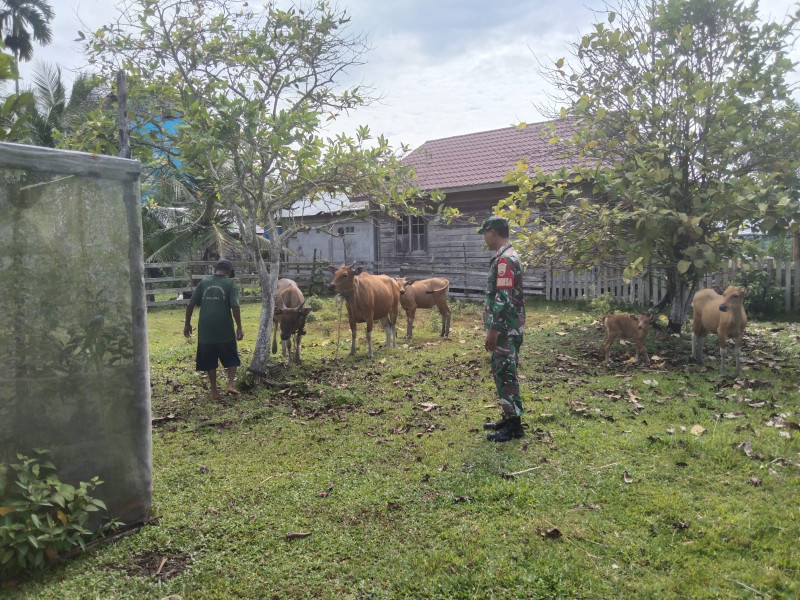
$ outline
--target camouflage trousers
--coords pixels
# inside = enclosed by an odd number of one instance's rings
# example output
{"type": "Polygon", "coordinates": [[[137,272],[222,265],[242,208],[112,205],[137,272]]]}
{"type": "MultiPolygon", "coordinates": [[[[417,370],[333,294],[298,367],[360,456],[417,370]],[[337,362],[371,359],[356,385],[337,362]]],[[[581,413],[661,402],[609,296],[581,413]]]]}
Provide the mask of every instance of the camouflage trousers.
{"type": "Polygon", "coordinates": [[[491,367],[497,390],[498,396],[504,416],[520,416],[524,413],[521,399],[517,371],[520,348],[523,340],[523,336],[506,336],[498,335],[497,346],[491,357],[491,367]]]}

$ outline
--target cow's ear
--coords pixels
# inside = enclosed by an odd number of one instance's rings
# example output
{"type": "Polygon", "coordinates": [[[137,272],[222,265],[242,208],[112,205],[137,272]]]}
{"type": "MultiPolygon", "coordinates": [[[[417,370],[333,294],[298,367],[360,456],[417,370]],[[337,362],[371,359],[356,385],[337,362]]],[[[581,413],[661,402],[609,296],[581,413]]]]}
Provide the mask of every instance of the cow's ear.
{"type": "Polygon", "coordinates": [[[330,265],[329,265],[328,269],[330,272],[335,274],[337,271],[337,270],[334,266],[330,265]]]}
{"type": "Polygon", "coordinates": [[[630,314],[632,315],[629,315],[632,320],[637,321],[638,321],[638,317],[636,315],[630,314]]]}
{"type": "Polygon", "coordinates": [[[751,288],[747,287],[745,288],[743,288],[743,297],[746,297],[750,295],[752,291],[751,288]]]}
{"type": "Polygon", "coordinates": [[[410,285],[409,286],[414,284],[416,280],[406,280],[406,285],[410,285]]]}
{"type": "Polygon", "coordinates": [[[281,309],[275,309],[274,312],[274,316],[278,316],[282,315],[283,310],[281,309]]]}
{"type": "Polygon", "coordinates": [[[356,270],[355,268],[355,272],[357,275],[362,273],[363,271],[363,266],[359,266],[356,270]]]}
{"type": "Polygon", "coordinates": [[[305,316],[306,316],[310,313],[312,309],[310,308],[303,308],[300,312],[305,316]]]}

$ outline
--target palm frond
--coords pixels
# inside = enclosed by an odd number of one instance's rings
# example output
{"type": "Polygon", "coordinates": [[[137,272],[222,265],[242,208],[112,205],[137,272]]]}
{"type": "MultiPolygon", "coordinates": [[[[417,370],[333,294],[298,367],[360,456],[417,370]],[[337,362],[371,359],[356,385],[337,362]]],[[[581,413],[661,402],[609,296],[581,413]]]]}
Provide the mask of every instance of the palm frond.
{"type": "Polygon", "coordinates": [[[34,70],[32,79],[34,87],[33,92],[36,98],[38,108],[44,112],[50,110],[56,109],[60,113],[64,112],[66,105],[66,92],[63,83],[61,70],[59,66],[48,63],[38,63],[34,70]]]}

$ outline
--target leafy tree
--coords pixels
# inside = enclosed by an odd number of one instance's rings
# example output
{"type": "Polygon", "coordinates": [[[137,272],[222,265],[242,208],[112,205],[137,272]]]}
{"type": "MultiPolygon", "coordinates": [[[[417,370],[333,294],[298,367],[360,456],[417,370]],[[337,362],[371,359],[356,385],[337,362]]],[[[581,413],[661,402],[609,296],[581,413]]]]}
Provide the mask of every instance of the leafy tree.
{"type": "Polygon", "coordinates": [[[243,241],[259,272],[262,301],[260,324],[250,369],[258,374],[266,371],[274,301],[282,248],[300,225],[281,223],[281,212],[299,201],[337,192],[366,196],[386,205],[408,210],[414,191],[394,150],[383,136],[374,141],[365,127],[353,138],[342,135],[326,140],[319,134],[322,122],[367,101],[358,89],[342,85],[347,69],[362,62],[366,48],[363,38],[348,32],[348,15],[323,1],[306,8],[281,9],[271,2],[259,9],[237,0],[126,0],[116,22],[86,36],[88,55],[108,73],[123,67],[154,101],[154,114],[179,114],[182,123],[175,134],[164,134],[170,148],[180,153],[181,171],[212,183],[216,197],[235,219],[243,241]],[[269,235],[268,241],[256,231],[260,225],[269,235]]]}
{"type": "Polygon", "coordinates": [[[785,78],[794,66],[788,56],[795,23],[759,23],[755,5],[729,0],[671,0],[644,2],[621,0],[615,10],[605,12],[609,24],[599,23],[571,47],[571,66],[562,58],[541,70],[557,90],[553,100],[564,105],[560,115],[570,120],[572,134],[558,135],[552,126],[550,143],[559,144],[577,167],[550,174],[530,172],[524,163],[506,178],[520,189],[503,202],[500,208],[525,227],[525,249],[532,262],[559,261],[562,267],[583,269],[624,254],[628,262],[626,277],[652,270],[666,274],[667,292],[658,309],[669,306],[670,330],[679,331],[700,277],[741,252],[740,231],[748,226],[766,233],[782,231],[798,213],[798,196],[789,189],[798,165],[798,111],[785,78]]]}
{"type": "MultiPolygon", "coordinates": [[[[49,44],[52,39],[52,30],[49,23],[54,18],[54,11],[47,0],[2,0],[0,7],[0,32],[5,34],[4,40],[5,44],[11,51],[17,64],[20,60],[29,62],[33,56],[33,42],[35,41],[43,45],[49,44]]],[[[17,76],[17,82],[16,93],[19,94],[19,81],[17,76]]]]}
{"type": "MultiPolygon", "coordinates": [[[[34,101],[31,93],[0,95],[0,141],[12,141],[18,139],[26,127],[27,107],[34,101]]],[[[6,81],[17,77],[17,71],[16,64],[12,57],[4,53],[0,52],[0,84],[6,81]]],[[[0,51],[5,47],[0,40],[0,51]]]]}
{"type": "Polygon", "coordinates": [[[60,138],[82,122],[93,107],[90,97],[99,84],[92,77],[80,73],[73,82],[69,96],[63,81],[60,67],[44,63],[36,66],[33,76],[33,89],[34,102],[30,107],[30,114],[28,122],[28,141],[34,145],[50,147],[56,147],[60,138]]]}

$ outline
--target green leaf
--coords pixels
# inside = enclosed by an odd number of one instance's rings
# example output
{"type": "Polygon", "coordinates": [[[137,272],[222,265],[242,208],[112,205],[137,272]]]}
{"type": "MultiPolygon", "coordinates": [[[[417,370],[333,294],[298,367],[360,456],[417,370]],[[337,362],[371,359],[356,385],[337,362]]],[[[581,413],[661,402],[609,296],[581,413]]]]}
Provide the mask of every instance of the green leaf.
{"type": "Polygon", "coordinates": [[[684,260],[680,260],[677,264],[677,269],[680,274],[682,274],[686,273],[689,269],[691,267],[692,263],[691,261],[684,260]]]}

